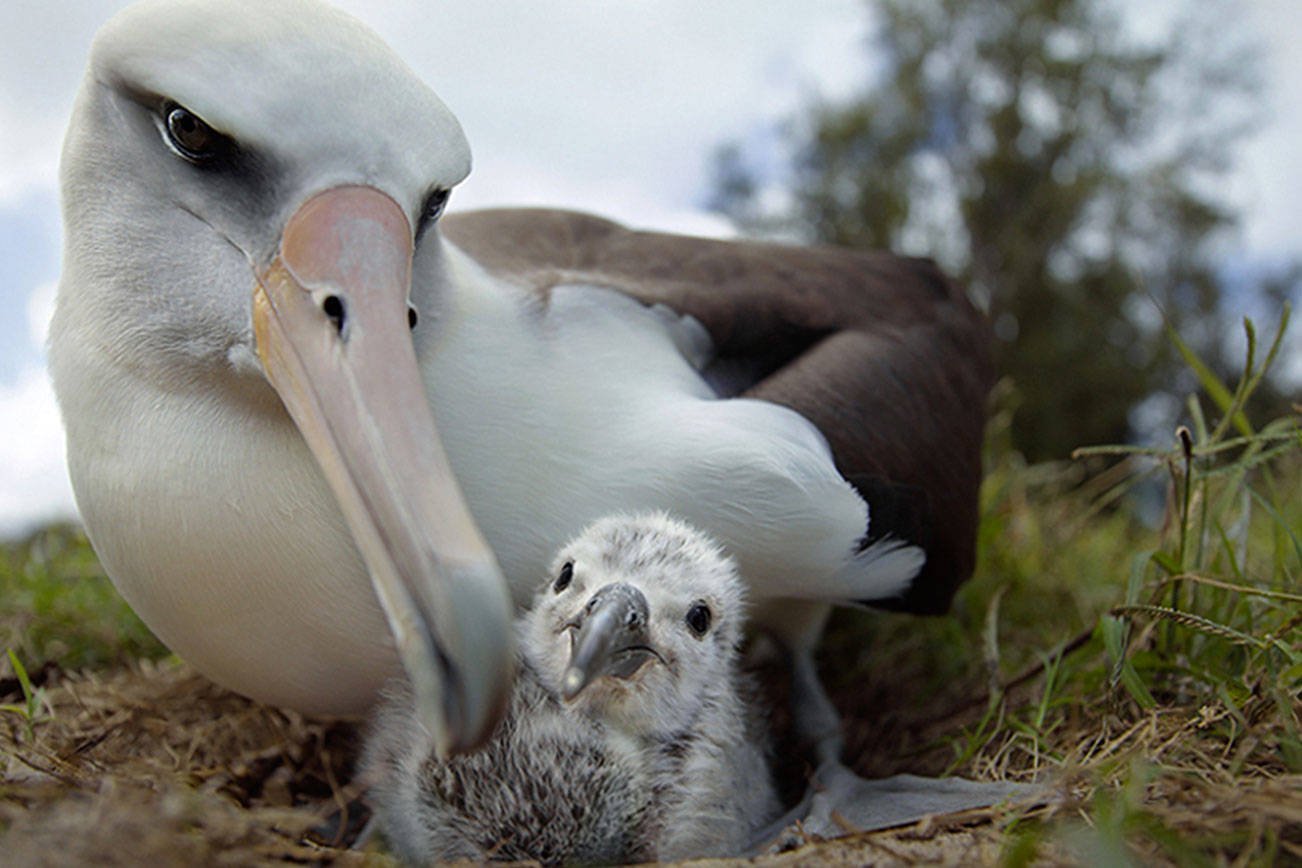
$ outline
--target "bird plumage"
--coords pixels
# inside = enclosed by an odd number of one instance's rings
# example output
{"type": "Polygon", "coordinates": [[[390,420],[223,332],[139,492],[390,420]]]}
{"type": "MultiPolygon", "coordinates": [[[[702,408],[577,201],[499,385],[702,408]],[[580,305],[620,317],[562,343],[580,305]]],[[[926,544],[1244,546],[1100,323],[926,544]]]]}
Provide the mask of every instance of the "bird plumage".
{"type": "Polygon", "coordinates": [[[753,241],[723,241],[633,230],[590,214],[535,208],[490,210],[449,215],[442,228],[446,237],[491,273],[546,298],[556,287],[578,284],[606,286],[650,305],[660,305],[702,326],[707,344],[699,368],[715,394],[764,400],[796,411],[826,437],[836,468],[871,506],[870,539],[890,537],[917,544],[926,551],[926,563],[902,595],[870,601],[876,606],[926,613],[942,612],[974,566],[977,490],[981,476],[980,448],[993,372],[988,324],[963,291],[927,260],[831,247],[804,247],[753,241]]]}

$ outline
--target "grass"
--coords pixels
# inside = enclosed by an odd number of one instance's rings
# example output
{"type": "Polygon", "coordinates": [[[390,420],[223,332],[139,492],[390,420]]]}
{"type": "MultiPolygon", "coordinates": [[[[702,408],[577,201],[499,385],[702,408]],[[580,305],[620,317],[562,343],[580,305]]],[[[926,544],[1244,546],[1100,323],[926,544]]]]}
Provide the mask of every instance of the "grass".
{"type": "Polygon", "coordinates": [[[29,675],[17,655],[11,649],[7,653],[8,660],[13,671],[22,695],[22,703],[0,704],[0,711],[18,715],[25,723],[27,736],[30,741],[35,738],[35,725],[46,707],[43,688],[34,687],[29,675]]]}
{"type": "MultiPolygon", "coordinates": [[[[1186,423],[1164,447],[1084,449],[1071,461],[1028,467],[1007,444],[1011,403],[1004,393],[989,437],[977,576],[961,590],[951,617],[929,619],[855,612],[837,613],[822,652],[823,671],[846,720],[848,757],[867,775],[908,771],[1050,781],[1055,795],[1045,804],[937,826],[862,837],[860,859],[895,858],[940,832],[965,848],[959,858],[1014,866],[1063,862],[1093,864],[1267,865],[1302,859],[1302,496],[1302,407],[1280,420],[1254,420],[1249,401],[1279,349],[1278,336],[1261,353],[1250,324],[1246,365],[1238,383],[1222,383],[1172,336],[1199,378],[1200,392],[1189,400],[1186,423]]],[[[0,550],[0,646],[13,651],[8,691],[0,673],[0,755],[11,767],[21,751],[90,755],[121,736],[120,716],[94,697],[123,672],[143,673],[165,687],[116,686],[144,729],[165,733],[163,757],[194,754],[199,707],[238,719],[252,763],[274,781],[279,768],[300,792],[330,799],[328,740],[308,722],[259,709],[203,686],[171,662],[139,664],[168,655],[112,590],[79,531],[61,526],[0,550]],[[41,672],[89,671],[62,693],[41,692],[41,672]],[[276,745],[292,731],[316,746],[309,750],[276,745]],[[67,730],[63,753],[48,747],[58,726],[67,730]],[[172,709],[166,723],[152,704],[172,709]]],[[[211,760],[187,780],[209,798],[213,781],[242,781],[234,801],[255,807],[271,785],[251,773],[223,771],[211,760]]],[[[37,801],[14,795],[6,772],[0,795],[0,831],[37,801]]],[[[273,843],[230,818],[221,833],[299,858],[322,858],[273,843]]],[[[191,832],[212,822],[187,811],[181,815],[191,832]]]]}
{"type": "Polygon", "coordinates": [[[64,669],[107,668],[141,658],[159,659],[169,653],[121,598],[100,566],[83,531],[73,526],[57,525],[38,531],[22,541],[0,545],[0,649],[9,649],[30,667],[52,662],[64,669]]]}

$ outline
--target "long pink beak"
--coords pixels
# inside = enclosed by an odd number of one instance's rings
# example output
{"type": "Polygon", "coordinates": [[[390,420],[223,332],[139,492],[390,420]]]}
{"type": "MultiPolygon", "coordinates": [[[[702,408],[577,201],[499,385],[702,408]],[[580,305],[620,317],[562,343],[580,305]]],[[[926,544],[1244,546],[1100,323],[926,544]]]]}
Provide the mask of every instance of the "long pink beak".
{"type": "Polygon", "coordinates": [[[344,186],[324,191],[307,200],[285,224],[279,254],[259,276],[252,301],[257,350],[267,374],[326,476],[366,565],[421,711],[441,753],[470,749],[488,738],[504,707],[514,670],[510,599],[502,573],[469,511],[438,435],[413,347],[408,317],[414,234],[404,212],[393,199],[372,187],[344,186]]]}

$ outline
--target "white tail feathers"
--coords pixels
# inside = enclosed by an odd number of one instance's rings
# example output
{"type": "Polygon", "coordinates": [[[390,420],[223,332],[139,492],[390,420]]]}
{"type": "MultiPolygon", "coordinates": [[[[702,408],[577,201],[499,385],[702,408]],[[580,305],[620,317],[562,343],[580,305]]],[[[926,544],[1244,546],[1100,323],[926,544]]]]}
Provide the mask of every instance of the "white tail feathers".
{"type": "Polygon", "coordinates": [[[894,598],[903,595],[925,564],[926,556],[923,548],[898,539],[886,537],[876,541],[854,555],[850,560],[835,576],[833,581],[843,589],[845,603],[857,603],[894,598]]]}

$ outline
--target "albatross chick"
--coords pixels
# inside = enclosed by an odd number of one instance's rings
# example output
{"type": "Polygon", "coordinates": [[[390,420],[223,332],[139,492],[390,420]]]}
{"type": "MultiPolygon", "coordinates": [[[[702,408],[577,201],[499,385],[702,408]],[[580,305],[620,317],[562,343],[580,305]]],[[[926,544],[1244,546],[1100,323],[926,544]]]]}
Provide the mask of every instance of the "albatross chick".
{"type": "Polygon", "coordinates": [[[662,513],[597,520],[563,549],[530,611],[518,620],[521,669],[505,720],[482,751],[441,761],[432,750],[405,691],[395,691],[374,723],[365,758],[375,804],[392,845],[404,859],[418,863],[452,859],[535,859],[545,863],[668,860],[739,852],[779,808],[765,756],[763,732],[746,699],[751,687],[740,674],[738,649],[743,617],[743,586],[731,561],[704,535],[662,513]]]}

